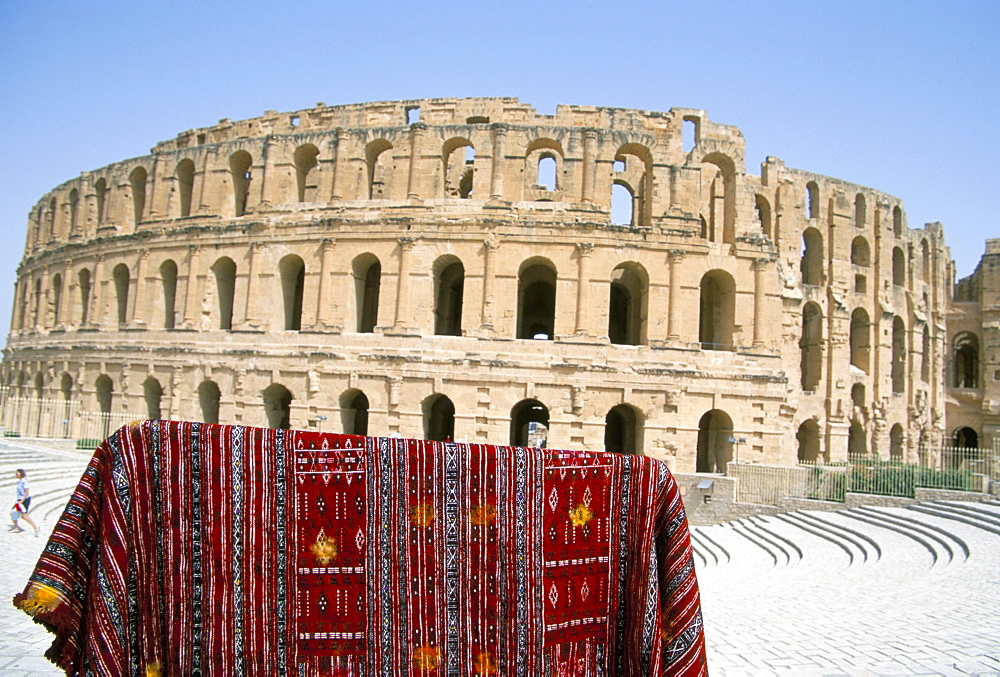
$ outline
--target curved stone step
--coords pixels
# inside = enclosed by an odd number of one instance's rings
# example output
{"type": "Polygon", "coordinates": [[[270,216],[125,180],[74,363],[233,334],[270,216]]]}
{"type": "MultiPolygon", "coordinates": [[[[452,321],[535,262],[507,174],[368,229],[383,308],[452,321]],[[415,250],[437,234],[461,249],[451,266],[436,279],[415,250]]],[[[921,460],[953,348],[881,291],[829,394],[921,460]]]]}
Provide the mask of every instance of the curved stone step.
{"type": "Polygon", "coordinates": [[[986,523],[1000,527],[1000,514],[988,508],[980,507],[974,503],[947,501],[933,501],[929,505],[937,506],[971,517],[983,519],[986,523]]]}
{"type": "Polygon", "coordinates": [[[841,524],[837,524],[812,513],[800,511],[798,515],[816,524],[823,525],[832,530],[839,530],[851,535],[842,537],[853,542],[864,551],[865,562],[868,560],[868,553],[864,545],[854,540],[854,538],[859,539],[867,543],[874,549],[876,556],[876,562],[880,560],[882,556],[882,549],[878,542],[868,535],[862,532],[852,529],[841,524]]]}
{"type": "Polygon", "coordinates": [[[775,539],[779,540],[791,548],[797,554],[797,561],[804,559],[804,552],[794,541],[778,533],[771,528],[767,520],[761,516],[756,516],[749,519],[760,529],[768,534],[775,539]]]}
{"type": "Polygon", "coordinates": [[[941,518],[954,520],[995,534],[1000,536],[1000,525],[994,526],[992,522],[986,521],[980,517],[975,516],[971,516],[932,504],[917,504],[905,506],[907,509],[941,518]]]}
{"type": "MultiPolygon", "coordinates": [[[[842,511],[845,516],[872,526],[889,530],[902,535],[919,544],[929,553],[932,559],[931,566],[937,564],[940,554],[937,549],[926,536],[930,536],[915,528],[913,524],[901,524],[880,513],[870,514],[868,508],[855,508],[842,511]]],[[[931,537],[932,539],[940,542],[948,556],[948,560],[952,562],[953,554],[949,546],[942,540],[936,537],[931,537]]]]}
{"type": "Polygon", "coordinates": [[[701,546],[708,550],[710,550],[718,555],[713,555],[717,564],[728,564],[732,558],[728,550],[705,532],[701,527],[693,527],[692,532],[693,537],[697,532],[697,537],[701,546]]]}
{"type": "Polygon", "coordinates": [[[842,536],[831,533],[831,529],[816,526],[806,523],[800,517],[800,511],[794,511],[790,513],[776,515],[776,518],[788,523],[806,532],[830,542],[846,553],[849,559],[849,565],[853,565],[855,561],[855,552],[850,546],[852,545],[859,550],[863,558],[867,561],[867,551],[850,539],[846,539],[842,536]]]}
{"type": "Polygon", "coordinates": [[[777,566],[779,562],[779,555],[767,544],[765,539],[761,539],[758,535],[747,531],[746,525],[737,522],[730,525],[733,531],[746,539],[765,552],[771,559],[774,566],[777,566]]]}

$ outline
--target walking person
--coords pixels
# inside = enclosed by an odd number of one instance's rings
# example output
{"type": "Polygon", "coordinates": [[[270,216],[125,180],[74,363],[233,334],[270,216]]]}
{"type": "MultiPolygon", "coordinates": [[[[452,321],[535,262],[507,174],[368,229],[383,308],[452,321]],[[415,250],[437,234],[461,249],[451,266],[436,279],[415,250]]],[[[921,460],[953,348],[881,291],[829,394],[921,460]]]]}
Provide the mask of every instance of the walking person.
{"type": "Polygon", "coordinates": [[[24,519],[34,530],[35,536],[39,536],[40,528],[33,520],[28,513],[30,507],[31,499],[29,486],[26,477],[26,472],[22,469],[16,469],[15,474],[18,481],[16,487],[17,499],[11,512],[11,517],[12,525],[8,530],[17,533],[25,531],[18,523],[19,519],[24,519]]]}

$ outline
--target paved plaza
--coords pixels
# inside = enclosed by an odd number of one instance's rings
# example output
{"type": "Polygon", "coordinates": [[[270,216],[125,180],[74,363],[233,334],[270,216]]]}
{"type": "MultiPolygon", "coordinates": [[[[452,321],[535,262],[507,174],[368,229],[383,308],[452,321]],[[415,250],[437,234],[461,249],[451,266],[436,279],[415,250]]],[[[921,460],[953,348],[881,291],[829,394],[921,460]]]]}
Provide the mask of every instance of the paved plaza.
{"type": "MultiPolygon", "coordinates": [[[[1000,675],[1000,505],[991,503],[940,503],[916,509],[884,508],[826,513],[800,512],[778,517],[752,518],[729,524],[693,529],[709,652],[709,670],[716,675],[1000,675]]],[[[61,675],[42,655],[51,642],[50,635],[9,603],[23,587],[51,529],[90,455],[34,440],[4,440],[0,442],[0,499],[13,502],[15,468],[26,468],[34,497],[31,513],[42,521],[42,537],[0,529],[0,621],[5,629],[0,645],[0,675],[61,675]]]]}

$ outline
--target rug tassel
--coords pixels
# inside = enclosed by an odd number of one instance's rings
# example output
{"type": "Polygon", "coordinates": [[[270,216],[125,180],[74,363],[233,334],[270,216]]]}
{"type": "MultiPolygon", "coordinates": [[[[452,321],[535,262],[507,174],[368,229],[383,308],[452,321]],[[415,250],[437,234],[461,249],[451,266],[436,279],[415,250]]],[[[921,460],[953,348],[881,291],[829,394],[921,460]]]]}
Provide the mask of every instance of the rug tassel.
{"type": "Polygon", "coordinates": [[[51,587],[46,585],[35,583],[30,584],[26,595],[17,600],[16,605],[25,612],[33,617],[43,614],[50,614],[63,602],[63,598],[58,591],[51,587]]]}

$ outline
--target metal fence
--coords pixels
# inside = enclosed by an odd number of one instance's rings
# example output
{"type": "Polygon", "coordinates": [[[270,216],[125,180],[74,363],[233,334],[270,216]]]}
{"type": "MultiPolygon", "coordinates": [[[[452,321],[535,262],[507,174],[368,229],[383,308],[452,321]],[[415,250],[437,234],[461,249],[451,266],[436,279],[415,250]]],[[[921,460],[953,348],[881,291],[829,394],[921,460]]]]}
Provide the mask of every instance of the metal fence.
{"type": "Polygon", "coordinates": [[[804,498],[843,502],[848,493],[856,493],[913,498],[918,488],[979,492],[988,491],[991,483],[1000,483],[1000,444],[992,450],[943,446],[936,457],[940,460],[934,467],[873,458],[860,458],[842,463],[820,464],[803,463],[792,467],[729,463],[728,474],[738,479],[736,501],[749,503],[778,505],[783,498],[804,498]]]}
{"type": "Polygon", "coordinates": [[[75,439],[81,447],[92,448],[117,429],[138,418],[135,413],[90,411],[82,409],[78,400],[22,397],[14,395],[8,387],[1,387],[0,392],[0,428],[4,437],[30,437],[68,439],[75,439]]]}

